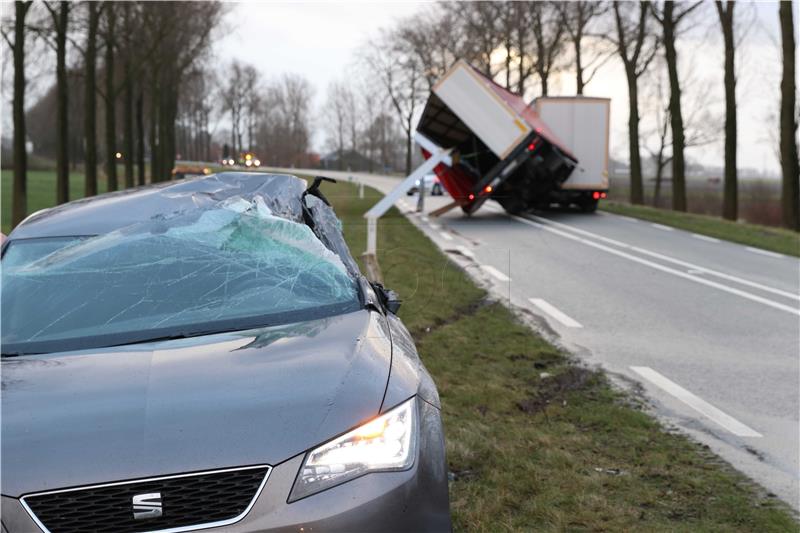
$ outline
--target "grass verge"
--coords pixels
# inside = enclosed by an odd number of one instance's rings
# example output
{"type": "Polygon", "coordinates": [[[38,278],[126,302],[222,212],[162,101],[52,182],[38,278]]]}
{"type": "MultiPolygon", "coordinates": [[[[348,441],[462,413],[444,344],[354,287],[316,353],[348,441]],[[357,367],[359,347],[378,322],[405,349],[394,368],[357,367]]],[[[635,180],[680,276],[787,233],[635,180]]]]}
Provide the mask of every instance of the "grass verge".
{"type": "MultiPolygon", "coordinates": [[[[397,289],[404,301],[399,314],[412,332],[424,362],[437,383],[442,398],[451,484],[451,506],[456,530],[727,531],[788,531],[798,529],[790,510],[715,457],[706,448],[682,436],[665,431],[652,417],[631,404],[630,398],[612,389],[602,374],[579,367],[517,319],[506,307],[487,299],[487,295],[394,208],[379,221],[379,259],[387,286],[397,289]]],[[[366,189],[365,199],[358,199],[355,187],[343,184],[324,187],[343,223],[346,238],[355,255],[365,249],[365,222],[361,215],[381,197],[377,191],[366,189]]]]}
{"type": "Polygon", "coordinates": [[[738,222],[734,222],[711,216],[689,213],[678,212],[645,206],[633,205],[615,202],[601,203],[601,209],[608,212],[642,219],[717,238],[788,255],[800,257],[800,233],[780,228],[738,222]]]}

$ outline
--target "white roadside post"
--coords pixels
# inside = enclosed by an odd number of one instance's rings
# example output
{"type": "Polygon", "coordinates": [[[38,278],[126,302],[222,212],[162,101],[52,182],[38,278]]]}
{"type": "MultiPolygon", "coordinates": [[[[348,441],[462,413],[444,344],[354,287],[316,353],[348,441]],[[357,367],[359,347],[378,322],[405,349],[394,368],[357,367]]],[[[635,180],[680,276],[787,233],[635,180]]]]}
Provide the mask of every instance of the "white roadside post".
{"type": "Polygon", "coordinates": [[[432,171],[440,162],[451,166],[452,162],[449,156],[453,149],[442,149],[417,132],[415,136],[418,143],[432,155],[428,159],[401,182],[388,194],[363,215],[367,220],[367,249],[363,256],[367,271],[367,277],[372,281],[382,281],[376,255],[377,249],[377,220],[404,194],[415,185],[416,181],[432,171]]]}

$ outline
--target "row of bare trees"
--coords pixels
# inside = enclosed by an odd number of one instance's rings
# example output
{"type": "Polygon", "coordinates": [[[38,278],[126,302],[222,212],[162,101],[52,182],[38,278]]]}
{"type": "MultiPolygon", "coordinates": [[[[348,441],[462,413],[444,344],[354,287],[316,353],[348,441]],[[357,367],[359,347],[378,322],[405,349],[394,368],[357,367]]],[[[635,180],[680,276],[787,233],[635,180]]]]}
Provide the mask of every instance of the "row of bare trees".
{"type": "MultiPolygon", "coordinates": [[[[733,0],[724,0],[713,3],[660,1],[619,2],[569,1],[440,3],[428,6],[361,47],[360,63],[383,87],[383,92],[405,134],[407,172],[411,166],[413,122],[436,80],[460,57],[509,90],[527,97],[548,95],[555,72],[574,72],[576,91],[581,95],[603,66],[613,59],[622,63],[627,81],[629,106],[628,135],[630,171],[630,202],[637,204],[645,202],[641,150],[648,142],[640,128],[640,84],[644,75],[660,77],[659,70],[665,73],[664,109],[657,113],[661,118],[655,136],[659,141],[657,150],[647,150],[657,156],[657,187],[660,191],[664,167],[671,166],[672,210],[687,211],[686,148],[713,142],[722,136],[708,128],[716,121],[693,120],[695,108],[687,113],[684,67],[687,58],[680,56],[680,44],[688,31],[705,21],[716,19],[709,27],[721,32],[725,53],[719,59],[724,68],[724,162],[723,217],[736,221],[738,214],[736,68],[737,47],[741,41],[741,9],[733,0]]],[[[783,79],[781,87],[781,162],[783,174],[783,225],[800,231],[800,201],[796,136],[798,116],[795,100],[794,43],[791,2],[781,2],[779,11],[783,48],[783,79]]],[[[344,139],[344,132],[333,137],[344,139]]]]}
{"type": "Polygon", "coordinates": [[[98,193],[98,167],[102,153],[107,190],[144,184],[146,177],[146,157],[149,153],[150,179],[157,181],[170,178],[177,149],[176,129],[180,113],[197,114],[188,122],[191,133],[198,139],[207,138],[208,115],[202,113],[204,101],[186,106],[178,105],[187,86],[202,84],[201,65],[210,50],[212,31],[219,23],[223,10],[220,2],[43,2],[15,1],[14,19],[2,28],[3,36],[13,51],[14,75],[14,128],[12,225],[19,223],[27,214],[26,91],[26,67],[36,60],[36,56],[27,53],[25,49],[42,42],[54,50],[56,58],[56,133],[57,203],[69,201],[70,146],[75,131],[83,130],[83,155],[85,171],[85,195],[98,193]],[[70,99],[80,99],[82,117],[73,121],[70,99]],[[98,130],[104,134],[103,150],[99,152],[98,130]],[[117,174],[117,161],[123,163],[123,181],[117,174]],[[80,90],[76,91],[70,77],[79,81],[80,90]]]}
{"type": "Polygon", "coordinates": [[[241,152],[255,152],[262,164],[278,167],[283,166],[308,166],[312,164],[309,153],[312,132],[311,128],[313,88],[307,79],[299,75],[286,73],[270,79],[262,79],[262,75],[251,65],[234,60],[224,68],[224,74],[215,91],[222,106],[221,112],[229,119],[231,129],[229,140],[223,153],[223,157],[237,158],[241,152]]]}
{"type": "Polygon", "coordinates": [[[386,171],[409,166],[408,133],[410,115],[402,114],[405,120],[401,126],[395,118],[396,105],[400,105],[399,99],[384,99],[381,91],[364,79],[352,84],[352,79],[358,76],[350,76],[348,80],[334,80],[328,87],[323,110],[320,115],[327,138],[329,147],[337,157],[334,167],[340,170],[346,170],[350,168],[372,172],[377,170],[386,171]],[[358,159],[361,154],[365,159],[358,159]]]}

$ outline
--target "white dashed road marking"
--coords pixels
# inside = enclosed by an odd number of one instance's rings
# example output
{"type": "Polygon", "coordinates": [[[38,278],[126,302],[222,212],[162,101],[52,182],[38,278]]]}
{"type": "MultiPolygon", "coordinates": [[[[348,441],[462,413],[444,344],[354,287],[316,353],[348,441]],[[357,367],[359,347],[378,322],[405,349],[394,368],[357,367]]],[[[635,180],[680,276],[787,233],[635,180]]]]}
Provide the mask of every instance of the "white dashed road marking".
{"type": "Polygon", "coordinates": [[[783,258],[784,256],[778,253],[765,250],[752,247],[746,247],[746,250],[750,251],[750,252],[770,257],[777,258],[783,258]]]}
{"type": "Polygon", "coordinates": [[[652,223],[651,226],[661,230],[668,231],[674,231],[674,228],[664,225],[656,223],[652,223]]]}
{"type": "Polygon", "coordinates": [[[578,322],[562,312],[551,304],[542,299],[534,298],[529,298],[530,302],[544,312],[559,322],[566,327],[575,328],[582,328],[583,326],[578,322]]]}
{"type": "Polygon", "coordinates": [[[709,242],[718,243],[720,242],[720,240],[715,238],[704,235],[693,233],[690,235],[694,238],[705,241],[709,242]]]}
{"type": "Polygon", "coordinates": [[[489,265],[481,265],[481,268],[486,272],[502,282],[506,282],[510,281],[510,278],[495,268],[489,265]]]}
{"type": "Polygon", "coordinates": [[[665,391],[735,435],[742,437],[762,437],[761,434],[710,404],[651,368],[647,367],[631,366],[632,370],[648,381],[665,391]]]}
{"type": "Polygon", "coordinates": [[[470,250],[464,246],[458,246],[457,249],[461,254],[471,259],[475,259],[475,254],[470,250]]]}

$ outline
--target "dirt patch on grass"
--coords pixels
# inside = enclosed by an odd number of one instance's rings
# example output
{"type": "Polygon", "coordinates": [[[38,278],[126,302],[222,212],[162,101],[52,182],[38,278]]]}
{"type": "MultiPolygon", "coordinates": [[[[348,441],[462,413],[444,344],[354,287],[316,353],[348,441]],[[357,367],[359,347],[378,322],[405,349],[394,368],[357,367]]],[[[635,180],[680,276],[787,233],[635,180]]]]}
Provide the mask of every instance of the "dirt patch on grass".
{"type": "Polygon", "coordinates": [[[586,389],[590,384],[595,373],[587,369],[577,366],[567,366],[564,371],[554,375],[544,373],[540,374],[539,386],[532,396],[516,403],[518,409],[528,414],[535,414],[544,410],[550,405],[555,403],[564,405],[570,392],[586,389]]]}
{"type": "Polygon", "coordinates": [[[447,316],[443,317],[437,317],[427,326],[421,328],[417,328],[411,331],[412,336],[417,343],[427,335],[441,328],[458,321],[466,317],[473,315],[482,309],[494,303],[492,299],[484,297],[473,301],[466,305],[458,308],[454,312],[447,316]]]}

